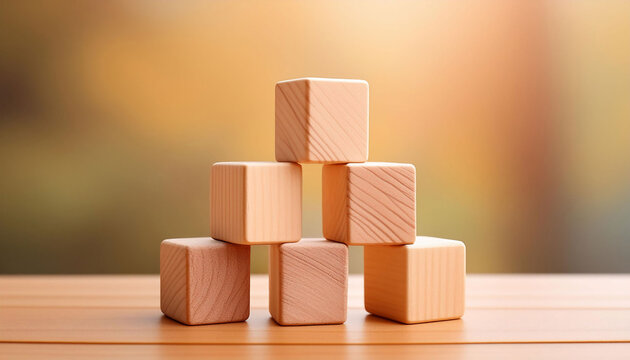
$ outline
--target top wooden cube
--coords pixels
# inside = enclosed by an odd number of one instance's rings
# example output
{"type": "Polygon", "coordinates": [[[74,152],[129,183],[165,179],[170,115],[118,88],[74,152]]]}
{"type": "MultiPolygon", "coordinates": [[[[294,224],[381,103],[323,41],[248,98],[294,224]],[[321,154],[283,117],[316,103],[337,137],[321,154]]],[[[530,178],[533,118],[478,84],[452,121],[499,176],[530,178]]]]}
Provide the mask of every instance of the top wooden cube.
{"type": "Polygon", "coordinates": [[[365,162],[368,158],[368,82],[361,80],[305,78],[277,82],[275,89],[275,146],[276,160],[305,163],[334,163],[365,162]]]}
{"type": "Polygon", "coordinates": [[[300,241],[301,235],[302,193],[302,173],[300,164],[269,162],[224,162],[213,164],[211,173],[211,236],[216,239],[238,244],[250,245],[257,244],[269,244],[300,241]]]}

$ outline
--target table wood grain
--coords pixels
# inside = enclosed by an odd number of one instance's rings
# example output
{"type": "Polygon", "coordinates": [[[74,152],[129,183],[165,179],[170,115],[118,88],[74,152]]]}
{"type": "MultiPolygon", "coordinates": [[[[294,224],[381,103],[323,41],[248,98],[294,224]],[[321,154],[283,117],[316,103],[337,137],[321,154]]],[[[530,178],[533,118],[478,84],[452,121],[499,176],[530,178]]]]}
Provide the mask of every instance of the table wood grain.
{"type": "Polygon", "coordinates": [[[348,321],[343,325],[282,327],[275,324],[267,312],[268,286],[267,275],[252,276],[252,312],[248,322],[201,326],[184,326],[165,317],[159,312],[159,281],[156,275],[88,276],[6,276],[0,276],[0,359],[27,358],[177,358],[192,359],[209,356],[217,358],[385,358],[394,355],[406,358],[425,356],[441,358],[554,358],[630,358],[630,275],[467,275],[466,314],[459,320],[412,325],[404,325],[370,315],[363,310],[363,286],[361,276],[350,276],[348,321]]]}

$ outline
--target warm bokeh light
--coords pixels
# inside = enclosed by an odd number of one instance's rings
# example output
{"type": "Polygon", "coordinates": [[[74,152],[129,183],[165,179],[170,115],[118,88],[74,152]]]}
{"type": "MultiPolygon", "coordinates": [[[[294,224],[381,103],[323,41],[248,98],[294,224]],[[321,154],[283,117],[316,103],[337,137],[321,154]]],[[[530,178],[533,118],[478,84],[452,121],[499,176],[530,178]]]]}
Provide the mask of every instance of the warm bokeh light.
{"type": "MultiPolygon", "coordinates": [[[[153,2],[148,1],[64,2],[3,2],[0,6],[0,200],[0,273],[96,273],[158,272],[159,241],[172,237],[207,236],[209,166],[216,161],[274,160],[274,83],[285,79],[308,76],[366,79],[370,85],[370,161],[410,162],[417,166],[418,234],[458,239],[467,243],[469,272],[630,272],[630,2],[621,0],[475,1],[274,1],[153,2]]],[[[303,235],[321,236],[321,165],[304,165],[303,235]]],[[[266,247],[253,248],[253,271],[266,271],[266,247]]],[[[351,272],[362,272],[362,248],[351,248],[351,272]]]]}

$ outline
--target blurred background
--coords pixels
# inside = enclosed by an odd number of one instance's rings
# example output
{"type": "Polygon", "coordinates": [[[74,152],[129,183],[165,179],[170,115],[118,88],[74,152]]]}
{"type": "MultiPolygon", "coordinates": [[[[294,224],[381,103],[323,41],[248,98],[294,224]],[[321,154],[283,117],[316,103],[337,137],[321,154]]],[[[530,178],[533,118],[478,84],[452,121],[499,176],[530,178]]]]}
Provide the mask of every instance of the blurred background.
{"type": "MultiPolygon", "coordinates": [[[[370,161],[412,162],[418,169],[418,234],[464,240],[468,247],[468,272],[630,272],[630,0],[322,1],[57,1],[0,2],[0,273],[158,273],[159,241],[174,237],[206,236],[209,232],[209,170],[214,161],[274,160],[274,85],[276,81],[305,76],[359,78],[370,83],[370,161]]],[[[321,165],[304,165],[303,235],[321,236],[321,165]]],[[[258,273],[267,270],[267,248],[254,246],[252,270],[258,273]]],[[[362,248],[351,248],[351,272],[362,272],[362,248]]]]}

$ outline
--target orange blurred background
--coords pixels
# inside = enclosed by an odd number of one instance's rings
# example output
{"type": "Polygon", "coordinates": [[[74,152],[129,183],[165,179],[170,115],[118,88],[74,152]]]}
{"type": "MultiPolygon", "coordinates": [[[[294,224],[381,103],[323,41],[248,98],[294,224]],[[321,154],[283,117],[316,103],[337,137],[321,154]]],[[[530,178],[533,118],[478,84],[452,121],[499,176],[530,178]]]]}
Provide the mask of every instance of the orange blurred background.
{"type": "MultiPolygon", "coordinates": [[[[159,244],[164,238],[208,235],[208,186],[210,165],[216,161],[274,160],[274,85],[276,81],[307,76],[366,79],[370,85],[370,161],[412,162],[418,169],[418,234],[463,240],[468,246],[468,272],[629,272],[630,263],[630,2],[583,0],[522,1],[476,0],[463,2],[430,0],[426,1],[211,1],[115,1],[101,2],[55,1],[1,2],[0,7],[0,267],[2,273],[157,273],[159,244]]],[[[321,166],[305,165],[303,236],[321,236],[321,166]]],[[[266,272],[266,247],[253,247],[252,271],[266,272]]],[[[362,272],[362,248],[351,247],[351,272],[362,272]]]]}

